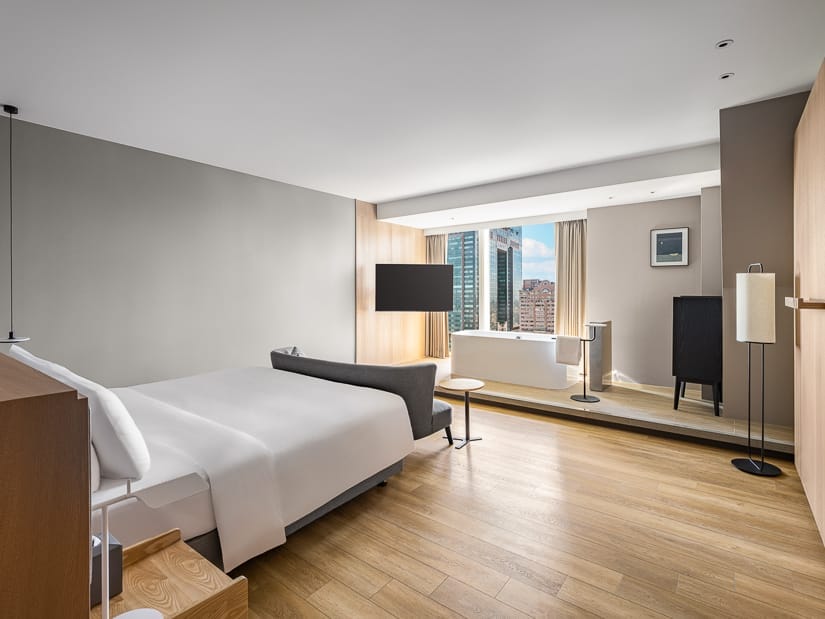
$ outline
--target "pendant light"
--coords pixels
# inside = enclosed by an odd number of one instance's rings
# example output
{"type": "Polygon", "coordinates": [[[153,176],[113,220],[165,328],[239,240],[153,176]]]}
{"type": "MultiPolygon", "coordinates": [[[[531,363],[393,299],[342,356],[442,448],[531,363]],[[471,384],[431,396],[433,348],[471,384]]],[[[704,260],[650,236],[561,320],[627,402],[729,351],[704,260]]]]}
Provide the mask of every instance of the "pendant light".
{"type": "Polygon", "coordinates": [[[13,266],[13,154],[12,150],[13,140],[13,116],[18,114],[18,108],[12,105],[2,104],[3,112],[8,113],[9,123],[9,134],[8,138],[9,142],[9,268],[10,302],[9,317],[10,321],[8,337],[0,339],[0,343],[17,343],[27,341],[31,338],[23,336],[16,336],[14,332],[14,307],[13,296],[14,292],[13,277],[14,273],[13,266]]]}

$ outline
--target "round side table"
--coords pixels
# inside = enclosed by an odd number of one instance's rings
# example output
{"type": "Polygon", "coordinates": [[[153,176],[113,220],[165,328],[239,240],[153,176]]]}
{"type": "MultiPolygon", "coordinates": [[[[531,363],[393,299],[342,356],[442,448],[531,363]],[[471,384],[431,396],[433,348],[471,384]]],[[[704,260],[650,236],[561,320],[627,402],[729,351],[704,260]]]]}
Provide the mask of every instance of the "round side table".
{"type": "Polygon", "coordinates": [[[457,443],[454,449],[460,449],[472,441],[479,441],[482,437],[472,437],[470,431],[470,392],[482,389],[485,385],[484,381],[468,378],[456,378],[443,381],[439,383],[439,387],[451,391],[457,391],[464,392],[465,412],[465,437],[457,437],[454,439],[457,443]]]}

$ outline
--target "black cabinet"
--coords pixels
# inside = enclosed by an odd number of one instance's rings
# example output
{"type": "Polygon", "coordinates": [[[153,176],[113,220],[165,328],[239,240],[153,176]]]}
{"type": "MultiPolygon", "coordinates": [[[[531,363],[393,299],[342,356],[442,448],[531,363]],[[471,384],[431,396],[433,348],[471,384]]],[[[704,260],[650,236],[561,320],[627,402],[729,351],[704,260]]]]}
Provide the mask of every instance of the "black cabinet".
{"type": "Polygon", "coordinates": [[[719,405],[722,395],[722,298],[718,296],[682,296],[673,298],[673,375],[675,379],[674,409],[678,408],[680,393],[683,397],[686,383],[712,385],[715,415],[719,416],[719,405]]]}

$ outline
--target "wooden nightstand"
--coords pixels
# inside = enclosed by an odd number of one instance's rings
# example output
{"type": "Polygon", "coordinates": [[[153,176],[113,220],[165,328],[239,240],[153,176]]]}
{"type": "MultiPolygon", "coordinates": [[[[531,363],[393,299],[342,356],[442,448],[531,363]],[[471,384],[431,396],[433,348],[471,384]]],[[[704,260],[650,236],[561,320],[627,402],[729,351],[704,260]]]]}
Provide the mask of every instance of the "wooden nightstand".
{"type": "MultiPolygon", "coordinates": [[[[111,616],[138,608],[153,608],[163,613],[164,617],[179,619],[244,618],[248,617],[248,582],[244,576],[232,579],[183,542],[178,528],[164,534],[142,541],[123,550],[123,592],[110,600],[111,616]]],[[[99,605],[91,609],[90,618],[100,618],[101,610],[99,605]]]]}

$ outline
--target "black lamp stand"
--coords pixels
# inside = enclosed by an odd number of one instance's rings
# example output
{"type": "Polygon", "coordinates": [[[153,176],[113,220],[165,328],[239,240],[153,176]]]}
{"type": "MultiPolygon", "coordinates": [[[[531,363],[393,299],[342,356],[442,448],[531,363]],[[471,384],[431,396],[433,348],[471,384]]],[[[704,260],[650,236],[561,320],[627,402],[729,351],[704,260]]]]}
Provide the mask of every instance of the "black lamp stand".
{"type": "Polygon", "coordinates": [[[761,426],[761,433],[760,462],[754,462],[752,455],[751,430],[751,349],[752,343],[748,342],[747,382],[748,390],[748,458],[737,458],[730,460],[737,469],[750,474],[771,477],[778,476],[783,472],[777,466],[765,462],[765,364],[764,343],[760,343],[761,351],[761,426]]]}
{"type": "Polygon", "coordinates": [[[596,329],[590,325],[585,325],[592,331],[592,335],[588,338],[581,338],[582,346],[582,353],[584,358],[583,371],[583,395],[571,395],[571,399],[578,402],[589,403],[595,403],[600,401],[600,398],[587,394],[586,388],[587,376],[587,365],[586,344],[595,340],[596,336],[596,329]]]}

